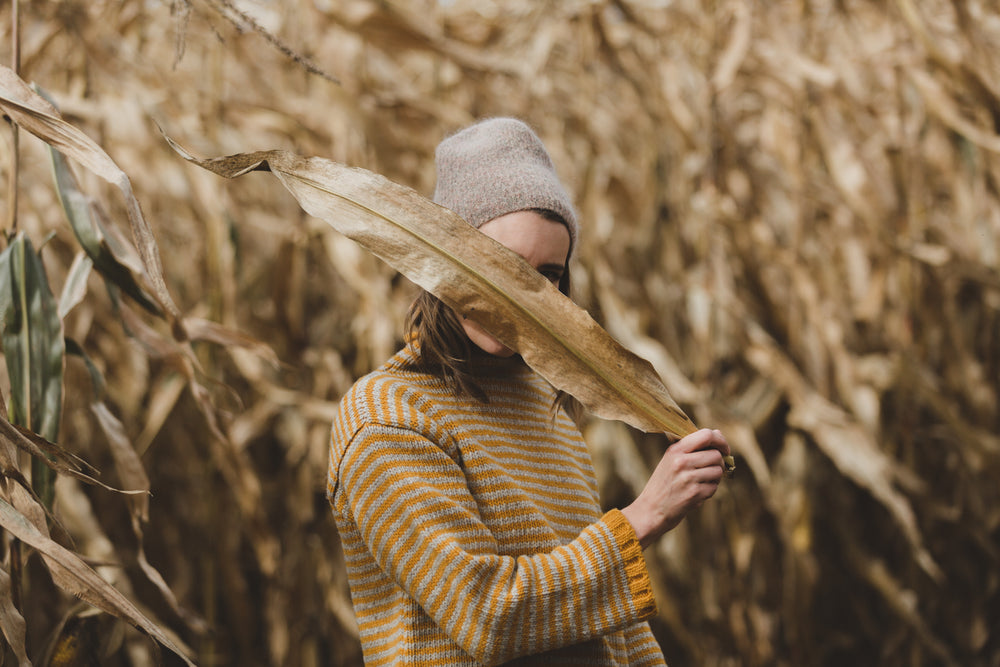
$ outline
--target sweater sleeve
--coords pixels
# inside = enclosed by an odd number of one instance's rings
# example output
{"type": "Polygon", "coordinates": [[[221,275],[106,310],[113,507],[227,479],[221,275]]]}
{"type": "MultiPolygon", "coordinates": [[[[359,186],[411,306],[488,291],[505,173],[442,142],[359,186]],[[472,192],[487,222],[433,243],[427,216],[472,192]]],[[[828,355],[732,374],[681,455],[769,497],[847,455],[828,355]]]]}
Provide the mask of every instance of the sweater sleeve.
{"type": "Polygon", "coordinates": [[[369,424],[355,434],[340,461],[335,504],[352,518],[377,565],[397,582],[454,642],[481,663],[496,664],[517,657],[565,646],[623,629],[655,614],[655,601],[640,546],[630,523],[615,509],[584,529],[577,539],[548,553],[515,557],[498,555],[495,539],[481,520],[460,466],[437,445],[413,431],[369,424]]]}
{"type": "Polygon", "coordinates": [[[624,636],[629,659],[629,667],[666,667],[664,656],[647,622],[640,622],[632,625],[625,629],[624,636]]]}

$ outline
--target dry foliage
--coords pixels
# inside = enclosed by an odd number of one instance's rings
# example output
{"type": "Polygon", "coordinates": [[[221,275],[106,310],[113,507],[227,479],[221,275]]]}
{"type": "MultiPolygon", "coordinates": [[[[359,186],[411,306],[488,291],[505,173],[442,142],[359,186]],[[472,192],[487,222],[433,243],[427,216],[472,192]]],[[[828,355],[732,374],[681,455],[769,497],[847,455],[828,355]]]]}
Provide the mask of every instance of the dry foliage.
{"type": "MultiPolygon", "coordinates": [[[[357,665],[359,654],[335,529],[324,497],[327,427],[337,399],[352,381],[394,352],[413,287],[371,256],[302,211],[280,186],[261,174],[226,182],[177,158],[152,121],[202,156],[278,148],[367,168],[428,194],[433,186],[432,149],[445,134],[481,116],[515,114],[537,127],[579,205],[584,231],[574,269],[575,298],[627,347],[653,362],[673,396],[698,424],[724,427],[738,454],[739,472],[713,500],[647,552],[661,608],[653,626],[671,665],[996,664],[1000,659],[1000,405],[1000,12],[982,0],[755,2],[748,0],[571,3],[360,0],[66,0],[56,3],[20,3],[21,76],[47,90],[69,122],[85,131],[124,170],[160,247],[166,284],[194,343],[180,350],[167,322],[133,307],[116,311],[96,275],[63,323],[105,379],[102,414],[85,364],[67,360],[59,446],[94,466],[109,486],[131,488],[123,442],[139,453],[152,495],[145,513],[128,497],[60,473],[53,537],[82,556],[205,665],[357,665]]],[[[27,625],[29,653],[37,665],[57,629],[108,664],[149,664],[157,650],[148,638],[73,605],[23,544],[24,570],[9,571],[19,556],[8,548],[2,572],[29,595],[17,601],[27,625]]],[[[11,131],[0,137],[0,177],[18,176],[18,226],[41,250],[54,291],[71,282],[78,245],[55,193],[45,146],[22,132],[17,166],[11,131]]],[[[667,441],[593,419],[586,425],[608,505],[628,503],[667,441]]],[[[127,230],[129,211],[115,187],[78,168],[80,188],[107,210],[108,224],[127,230]]],[[[2,45],[12,44],[12,2],[0,7],[2,45]]],[[[11,582],[0,576],[0,602],[11,599],[11,582]]]]}

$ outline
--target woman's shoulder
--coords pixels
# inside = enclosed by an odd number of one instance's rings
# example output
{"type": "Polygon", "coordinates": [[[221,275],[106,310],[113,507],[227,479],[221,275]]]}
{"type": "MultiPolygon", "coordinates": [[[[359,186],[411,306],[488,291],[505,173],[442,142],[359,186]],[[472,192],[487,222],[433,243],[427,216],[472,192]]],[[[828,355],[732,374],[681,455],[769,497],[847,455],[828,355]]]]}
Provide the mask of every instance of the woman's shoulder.
{"type": "Polygon", "coordinates": [[[355,432],[365,425],[375,424],[420,430],[421,424],[441,397],[444,387],[438,378],[418,369],[411,348],[404,347],[380,367],[358,379],[341,399],[336,419],[346,432],[355,432]]]}
{"type": "Polygon", "coordinates": [[[440,405],[445,393],[443,382],[415,368],[405,350],[395,355],[379,368],[358,379],[341,399],[331,429],[330,488],[334,488],[340,463],[352,447],[365,446],[385,435],[397,438],[404,431],[435,443],[450,455],[454,453],[455,447],[448,430],[442,422],[440,405]]]}

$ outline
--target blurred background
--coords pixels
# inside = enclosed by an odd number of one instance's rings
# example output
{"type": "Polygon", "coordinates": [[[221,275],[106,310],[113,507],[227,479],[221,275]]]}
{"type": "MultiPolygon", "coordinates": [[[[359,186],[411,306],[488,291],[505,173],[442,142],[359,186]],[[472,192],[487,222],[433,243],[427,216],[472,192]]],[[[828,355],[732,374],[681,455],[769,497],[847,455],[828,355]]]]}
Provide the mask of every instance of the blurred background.
{"type": "MultiPolygon", "coordinates": [[[[181,363],[164,320],[133,307],[127,315],[94,273],[63,326],[105,381],[103,404],[140,458],[152,494],[138,525],[128,497],[60,474],[53,513],[64,528],[59,539],[90,563],[203,665],[360,665],[360,652],[336,530],[324,496],[328,426],[341,393],[398,348],[413,285],[302,210],[272,175],[257,173],[227,182],[180,159],[156,127],[201,157],[278,148],[364,167],[431,196],[434,147],[443,136],[481,117],[510,114],[530,122],[545,142],[580,211],[584,231],[573,266],[574,298],[626,346],[654,363],[676,400],[699,425],[723,428],[736,452],[739,469],[712,500],[646,552],[660,606],[654,629],[670,665],[1000,665],[1000,77],[1000,8],[985,0],[592,0],[585,2],[452,0],[69,0],[5,2],[0,6],[0,62],[20,46],[19,76],[44,88],[67,120],[95,140],[127,174],[159,246],[167,286],[184,317],[227,327],[192,344],[198,368],[181,363]]],[[[33,664],[181,664],[146,635],[58,590],[38,555],[12,551],[7,538],[4,564],[15,580],[33,664]]],[[[60,205],[45,144],[5,122],[0,134],[3,216],[37,246],[54,293],[62,289],[80,246],[60,205]]],[[[126,488],[94,398],[89,368],[73,355],[66,360],[58,445],[94,466],[107,485],[126,488]]],[[[591,418],[585,424],[607,508],[630,503],[668,441],[591,418]]],[[[129,234],[124,202],[116,188],[78,168],[79,188],[106,209],[106,225],[129,234]]]]}

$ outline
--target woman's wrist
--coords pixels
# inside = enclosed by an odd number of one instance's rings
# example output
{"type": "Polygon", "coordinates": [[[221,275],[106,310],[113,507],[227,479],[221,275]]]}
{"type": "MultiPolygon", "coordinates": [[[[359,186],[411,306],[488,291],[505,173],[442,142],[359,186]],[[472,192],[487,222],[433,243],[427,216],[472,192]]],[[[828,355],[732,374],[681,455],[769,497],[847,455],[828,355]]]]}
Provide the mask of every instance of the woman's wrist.
{"type": "Polygon", "coordinates": [[[655,527],[649,519],[651,514],[643,509],[639,506],[639,500],[620,510],[631,525],[639,542],[641,548],[644,549],[656,539],[658,535],[655,531],[655,527]]]}

